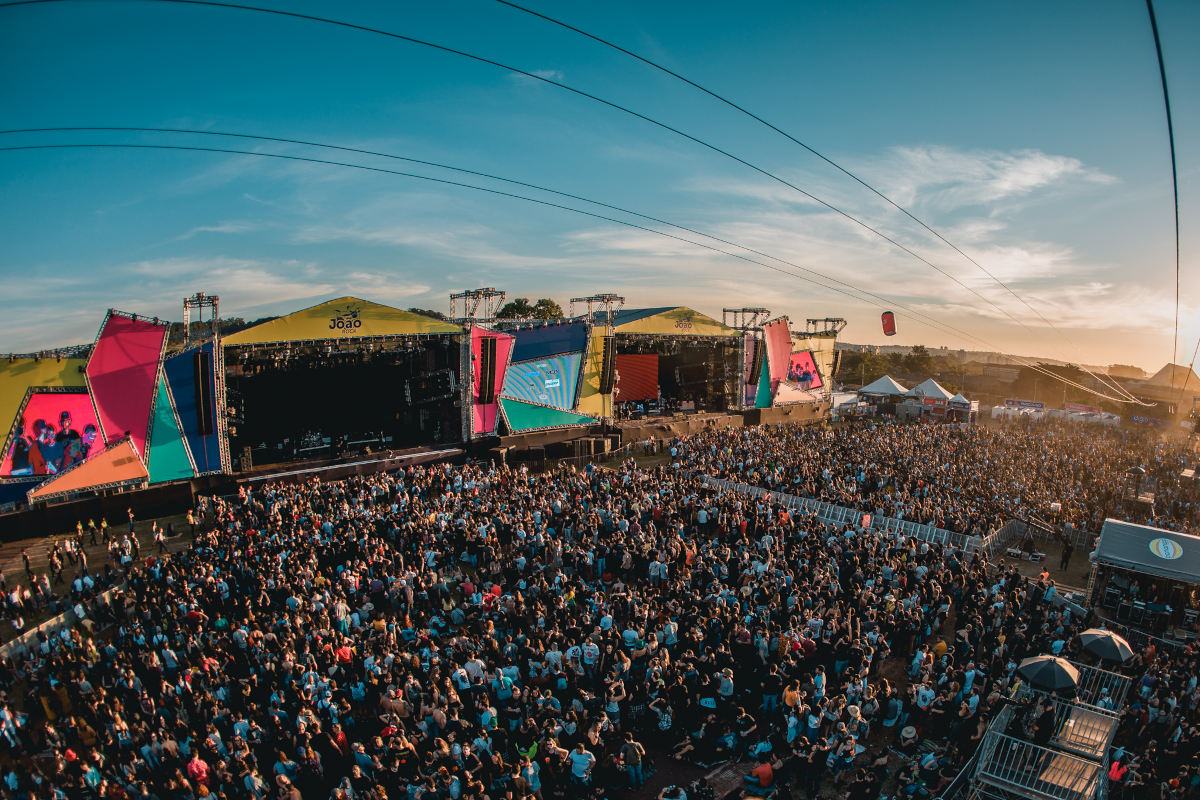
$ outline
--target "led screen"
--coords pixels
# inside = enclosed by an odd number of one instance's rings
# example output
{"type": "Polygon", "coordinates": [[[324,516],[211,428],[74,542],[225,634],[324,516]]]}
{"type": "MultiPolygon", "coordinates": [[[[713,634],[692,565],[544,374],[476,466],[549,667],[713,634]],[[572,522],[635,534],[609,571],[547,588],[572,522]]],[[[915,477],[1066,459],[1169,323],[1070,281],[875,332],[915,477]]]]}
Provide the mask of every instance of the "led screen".
{"type": "Polygon", "coordinates": [[[582,358],[581,352],[551,358],[511,364],[505,373],[502,397],[570,411],[574,406],[582,358]]]}
{"type": "Polygon", "coordinates": [[[35,392],[30,397],[17,421],[17,426],[0,470],[3,477],[57,474],[102,451],[105,447],[99,436],[99,426],[90,396],[85,393],[35,392]]]}
{"type": "Polygon", "coordinates": [[[805,351],[791,354],[787,374],[785,380],[794,387],[804,390],[818,389],[822,387],[823,383],[818,371],[812,351],[805,351]]]}

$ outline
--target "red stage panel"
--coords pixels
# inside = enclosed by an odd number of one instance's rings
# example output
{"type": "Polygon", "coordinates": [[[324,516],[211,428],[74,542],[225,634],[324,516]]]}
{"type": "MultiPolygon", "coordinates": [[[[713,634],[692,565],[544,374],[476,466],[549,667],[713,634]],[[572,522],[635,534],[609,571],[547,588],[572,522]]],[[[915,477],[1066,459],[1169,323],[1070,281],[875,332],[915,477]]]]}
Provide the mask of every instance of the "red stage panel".
{"type": "Polygon", "coordinates": [[[514,337],[510,335],[486,330],[477,327],[472,329],[473,395],[473,411],[472,430],[474,434],[491,433],[495,431],[499,410],[498,401],[514,342],[514,337]],[[492,370],[494,382],[493,402],[489,403],[479,403],[482,371],[482,340],[493,337],[496,341],[496,355],[492,370]]]}
{"type": "Polygon", "coordinates": [[[658,378],[658,355],[648,355],[617,354],[615,358],[615,369],[618,375],[616,402],[638,402],[657,398],[659,389],[658,378]]]}
{"type": "Polygon", "coordinates": [[[128,434],[139,456],[144,458],[158,371],[167,332],[167,324],[153,322],[148,319],[135,319],[110,311],[94,348],[86,369],[89,387],[95,402],[105,441],[111,444],[128,434]]]}
{"type": "Polygon", "coordinates": [[[34,392],[22,409],[13,441],[0,467],[0,476],[55,475],[95,455],[104,449],[98,435],[99,428],[91,399],[86,393],[34,392]]]}

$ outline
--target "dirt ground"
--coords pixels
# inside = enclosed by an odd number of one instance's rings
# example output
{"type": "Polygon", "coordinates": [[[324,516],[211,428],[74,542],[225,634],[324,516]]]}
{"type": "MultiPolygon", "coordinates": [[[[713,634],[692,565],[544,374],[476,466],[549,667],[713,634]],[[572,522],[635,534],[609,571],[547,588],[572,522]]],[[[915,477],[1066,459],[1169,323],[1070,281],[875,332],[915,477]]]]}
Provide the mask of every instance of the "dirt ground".
{"type": "MultiPolygon", "coordinates": [[[[30,584],[21,555],[23,551],[28,553],[34,574],[39,577],[48,570],[48,556],[54,544],[74,536],[75,532],[74,528],[66,531],[59,531],[47,536],[0,543],[0,568],[7,586],[30,584]]],[[[168,552],[176,552],[186,548],[191,542],[190,529],[186,522],[186,515],[175,515],[152,520],[135,520],[135,532],[138,538],[143,558],[158,552],[153,537],[152,526],[155,521],[164,531],[169,524],[174,524],[177,533],[182,534],[166,540],[165,545],[168,552]]],[[[96,545],[90,545],[90,536],[85,531],[84,548],[88,557],[88,570],[92,575],[103,574],[105,565],[110,563],[107,548],[98,534],[96,545]]],[[[79,573],[79,566],[67,560],[62,571],[63,584],[52,583],[52,589],[61,596],[69,593],[69,584],[79,573]]],[[[45,608],[25,615],[25,630],[32,630],[51,616],[45,608]]],[[[119,539],[128,531],[128,518],[120,520],[109,520],[110,535],[119,539]]],[[[0,643],[9,641],[21,633],[5,621],[0,626],[0,643]]]]}
{"type": "Polygon", "coordinates": [[[1088,558],[1088,553],[1081,548],[1075,548],[1067,569],[1059,569],[1062,547],[1059,543],[1039,540],[1037,547],[1047,555],[1043,562],[1032,562],[1026,559],[1011,558],[1002,553],[997,555],[992,561],[1005,567],[1015,565],[1020,573],[1027,577],[1037,578],[1044,569],[1050,577],[1061,590],[1064,586],[1069,590],[1086,591],[1088,583],[1091,565],[1088,558]]]}

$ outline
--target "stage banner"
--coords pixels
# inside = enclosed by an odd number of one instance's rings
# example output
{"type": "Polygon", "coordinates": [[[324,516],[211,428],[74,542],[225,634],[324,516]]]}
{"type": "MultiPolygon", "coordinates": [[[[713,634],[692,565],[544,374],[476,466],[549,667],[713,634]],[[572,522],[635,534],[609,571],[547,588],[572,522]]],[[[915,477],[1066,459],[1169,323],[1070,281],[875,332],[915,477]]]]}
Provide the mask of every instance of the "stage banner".
{"type": "Polygon", "coordinates": [[[640,402],[657,399],[659,388],[658,378],[659,356],[652,354],[643,355],[627,354],[617,354],[615,358],[615,368],[617,375],[615,401],[620,403],[629,402],[640,402]]]}
{"type": "Polygon", "coordinates": [[[173,407],[166,380],[160,380],[155,404],[152,429],[146,466],[151,484],[195,477],[195,472],[173,407]]]}
{"type": "Polygon", "coordinates": [[[28,497],[30,502],[47,499],[51,497],[104,487],[114,487],[145,482],[148,477],[147,471],[139,455],[129,439],[122,439],[95,456],[52,478],[29,492],[28,497]]]}
{"type": "Polygon", "coordinates": [[[772,402],[771,381],[769,371],[764,364],[764,368],[761,371],[754,404],[754,408],[771,408],[772,402]]]}
{"type": "Polygon", "coordinates": [[[582,353],[571,353],[550,358],[521,362],[514,361],[505,375],[502,396],[507,399],[513,399],[569,411],[574,408],[582,361],[582,353]]]}
{"type": "Polygon", "coordinates": [[[498,398],[504,383],[514,344],[514,337],[505,333],[500,333],[477,327],[473,327],[471,335],[472,339],[471,343],[473,378],[473,408],[472,431],[475,435],[494,433],[499,415],[498,398]],[[494,339],[496,343],[496,357],[492,369],[492,378],[495,389],[493,402],[487,403],[480,402],[480,391],[482,374],[482,342],[486,339],[494,339]]]}
{"type": "Polygon", "coordinates": [[[129,316],[110,311],[88,361],[86,372],[89,388],[95,403],[105,443],[112,443],[128,435],[139,456],[145,455],[158,374],[168,329],[167,323],[129,316]]]}
{"type": "Polygon", "coordinates": [[[592,329],[587,349],[576,411],[597,418],[604,416],[612,410],[606,408],[605,398],[611,395],[600,395],[599,388],[602,375],[605,334],[605,327],[596,327],[592,329]]]}
{"type": "Polygon", "coordinates": [[[163,372],[186,445],[198,474],[222,471],[218,418],[217,377],[213,343],[211,341],[197,348],[193,348],[166,359],[163,366],[163,372]],[[204,353],[208,355],[206,379],[211,390],[207,392],[196,392],[197,353],[204,353]],[[208,419],[212,420],[212,434],[202,435],[197,407],[198,395],[201,401],[207,404],[208,419]]]}
{"type": "Polygon", "coordinates": [[[771,391],[774,392],[780,381],[786,379],[790,363],[791,345],[791,334],[789,328],[789,322],[787,317],[782,317],[767,324],[763,328],[763,334],[767,349],[767,365],[769,369],[771,391]]]}
{"type": "Polygon", "coordinates": [[[552,324],[543,327],[523,328],[505,331],[515,338],[512,355],[512,362],[530,361],[568,353],[579,353],[584,350],[587,342],[587,325],[582,322],[552,324]]]}
{"type": "Polygon", "coordinates": [[[0,468],[0,477],[49,476],[58,474],[88,459],[104,449],[98,422],[91,398],[86,392],[32,392],[18,415],[12,438],[0,468]]]}
{"type": "Polygon", "coordinates": [[[596,422],[590,417],[557,409],[545,407],[507,398],[501,400],[503,413],[510,432],[517,433],[550,428],[556,428],[588,424],[596,422]]]}

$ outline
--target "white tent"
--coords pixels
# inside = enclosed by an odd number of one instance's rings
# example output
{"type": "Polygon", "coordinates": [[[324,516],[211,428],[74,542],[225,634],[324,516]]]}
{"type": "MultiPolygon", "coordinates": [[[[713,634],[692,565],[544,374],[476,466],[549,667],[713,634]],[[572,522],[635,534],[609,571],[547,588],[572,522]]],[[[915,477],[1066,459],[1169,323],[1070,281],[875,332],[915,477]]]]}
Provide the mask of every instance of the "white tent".
{"type": "Polygon", "coordinates": [[[960,393],[958,393],[949,399],[949,405],[953,407],[959,407],[968,408],[971,406],[971,402],[960,393]]]}
{"type": "Polygon", "coordinates": [[[904,394],[905,396],[925,399],[930,398],[942,399],[948,401],[952,397],[951,393],[931,378],[929,378],[904,394]]]}
{"type": "Polygon", "coordinates": [[[908,390],[889,376],[886,375],[857,390],[860,395],[877,395],[892,396],[905,394],[908,390]]]}

